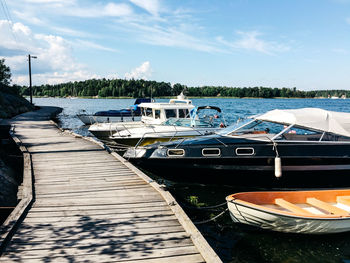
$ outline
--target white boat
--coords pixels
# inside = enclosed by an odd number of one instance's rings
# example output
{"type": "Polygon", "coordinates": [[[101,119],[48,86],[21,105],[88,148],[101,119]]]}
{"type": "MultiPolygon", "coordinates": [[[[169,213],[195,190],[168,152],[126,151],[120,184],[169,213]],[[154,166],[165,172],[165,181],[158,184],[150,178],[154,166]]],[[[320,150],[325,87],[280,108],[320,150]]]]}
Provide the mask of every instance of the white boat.
{"type": "Polygon", "coordinates": [[[163,142],[185,138],[213,134],[221,128],[225,127],[225,122],[224,117],[220,118],[221,109],[213,106],[204,106],[196,108],[196,111],[192,110],[191,119],[186,118],[180,119],[173,118],[168,120],[160,125],[147,125],[143,127],[138,127],[130,128],[120,131],[118,131],[109,138],[120,145],[131,146],[143,146],[157,142],[163,142]],[[203,110],[212,111],[212,115],[204,114],[205,117],[199,118],[197,113],[203,110]]]}
{"type": "Polygon", "coordinates": [[[141,111],[141,121],[126,122],[104,123],[95,123],[89,127],[89,131],[101,140],[110,141],[110,137],[114,134],[130,128],[143,127],[147,125],[159,125],[172,118],[181,119],[186,119],[190,120],[190,111],[195,108],[191,100],[186,99],[181,93],[177,99],[170,99],[168,103],[158,102],[142,103],[138,105],[141,111]]]}
{"type": "Polygon", "coordinates": [[[294,233],[315,234],[326,234],[350,231],[350,189],[338,189],[336,190],[298,191],[287,191],[273,192],[269,191],[259,192],[244,192],[231,195],[226,198],[230,215],[233,221],[275,231],[294,233]]]}

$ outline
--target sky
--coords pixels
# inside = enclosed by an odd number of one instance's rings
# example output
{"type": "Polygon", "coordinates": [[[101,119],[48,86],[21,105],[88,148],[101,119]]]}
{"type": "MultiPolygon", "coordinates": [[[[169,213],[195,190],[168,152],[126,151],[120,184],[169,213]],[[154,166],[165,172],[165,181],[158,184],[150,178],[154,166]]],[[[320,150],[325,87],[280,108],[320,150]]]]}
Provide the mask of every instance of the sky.
{"type": "Polygon", "coordinates": [[[200,0],[18,0],[0,0],[0,56],[11,69],[13,84],[28,85],[28,54],[38,57],[32,60],[32,77],[33,85],[52,84],[96,78],[142,79],[178,83],[189,86],[207,86],[252,87],[256,86],[296,88],[300,90],[339,89],[350,89],[350,0],[222,0],[218,1],[200,0]]]}

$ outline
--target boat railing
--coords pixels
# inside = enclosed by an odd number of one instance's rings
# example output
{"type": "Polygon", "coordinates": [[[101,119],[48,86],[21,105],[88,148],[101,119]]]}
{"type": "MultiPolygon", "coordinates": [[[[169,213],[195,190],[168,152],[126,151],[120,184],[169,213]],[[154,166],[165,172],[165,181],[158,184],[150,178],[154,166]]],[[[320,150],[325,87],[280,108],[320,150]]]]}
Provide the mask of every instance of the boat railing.
{"type": "MultiPolygon", "coordinates": [[[[192,131],[199,134],[197,135],[199,136],[204,135],[203,131],[201,131],[197,129],[194,128],[196,127],[187,127],[190,129],[185,131],[183,130],[179,130],[178,128],[182,126],[170,126],[175,130],[161,131],[156,131],[152,125],[152,128],[153,132],[147,132],[143,133],[141,138],[139,140],[135,146],[135,148],[139,147],[142,143],[144,140],[148,138],[147,136],[154,134],[158,135],[158,137],[163,138],[169,138],[169,141],[171,141],[175,138],[180,141],[181,137],[177,137],[178,134],[182,132],[186,133],[187,132],[192,131]],[[166,135],[172,132],[175,131],[171,136],[167,135],[169,136],[166,135]],[[159,136],[163,134],[165,134],[165,135],[161,136],[159,136]]],[[[183,136],[186,137],[185,133],[183,136]]]]}
{"type": "MultiPolygon", "coordinates": [[[[119,133],[122,131],[124,132],[125,131],[129,133],[130,136],[131,134],[131,133],[128,127],[129,126],[122,123],[118,122],[113,124],[116,124],[112,126],[113,122],[112,124],[111,122],[109,126],[109,131],[110,137],[114,137],[112,136],[117,133],[119,137],[120,136],[123,136],[119,133]]],[[[149,126],[145,123],[141,122],[140,125],[143,127],[147,127],[149,126]]]]}

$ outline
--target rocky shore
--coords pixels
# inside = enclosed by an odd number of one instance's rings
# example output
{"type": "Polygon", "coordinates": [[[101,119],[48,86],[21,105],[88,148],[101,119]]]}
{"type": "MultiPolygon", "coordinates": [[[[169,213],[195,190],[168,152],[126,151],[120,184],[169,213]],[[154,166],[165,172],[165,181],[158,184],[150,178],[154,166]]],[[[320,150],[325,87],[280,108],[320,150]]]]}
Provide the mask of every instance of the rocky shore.
{"type": "Polygon", "coordinates": [[[35,107],[29,103],[26,99],[16,94],[16,92],[12,92],[11,88],[7,88],[1,87],[0,92],[0,168],[0,207],[16,206],[17,202],[17,190],[18,186],[21,182],[22,168],[21,154],[14,144],[8,133],[9,126],[4,124],[6,123],[6,119],[9,119],[17,115],[25,112],[34,110],[35,107]],[[3,122],[2,119],[5,119],[3,122]]]}
{"type": "Polygon", "coordinates": [[[29,111],[34,110],[34,106],[29,103],[26,99],[14,93],[10,93],[2,90],[0,90],[0,119],[6,119],[11,118],[19,114],[29,111]]]}
{"type": "Polygon", "coordinates": [[[14,170],[6,164],[0,158],[0,186],[1,184],[0,191],[0,207],[16,206],[17,202],[17,197],[18,181],[17,183],[16,179],[18,176],[14,170]]]}

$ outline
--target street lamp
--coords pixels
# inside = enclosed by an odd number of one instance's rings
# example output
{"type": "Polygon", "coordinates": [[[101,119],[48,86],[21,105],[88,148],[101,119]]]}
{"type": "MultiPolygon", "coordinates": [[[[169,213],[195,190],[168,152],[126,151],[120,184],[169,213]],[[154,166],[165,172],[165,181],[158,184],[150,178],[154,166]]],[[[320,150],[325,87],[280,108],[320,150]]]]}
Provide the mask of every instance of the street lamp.
{"type": "Polygon", "coordinates": [[[31,71],[31,58],[35,59],[37,58],[36,56],[32,56],[29,54],[28,54],[29,70],[29,80],[30,96],[30,103],[33,104],[32,101],[32,86],[31,71]]]}

